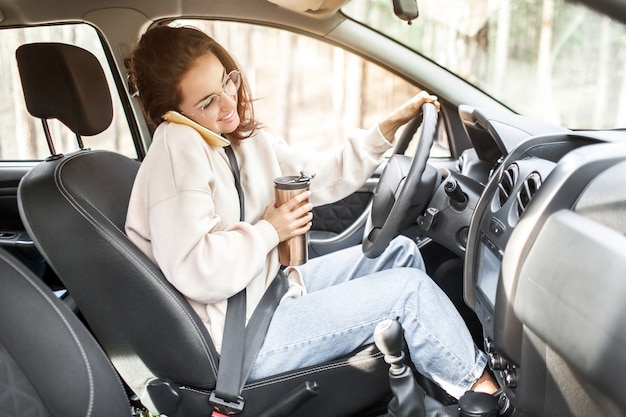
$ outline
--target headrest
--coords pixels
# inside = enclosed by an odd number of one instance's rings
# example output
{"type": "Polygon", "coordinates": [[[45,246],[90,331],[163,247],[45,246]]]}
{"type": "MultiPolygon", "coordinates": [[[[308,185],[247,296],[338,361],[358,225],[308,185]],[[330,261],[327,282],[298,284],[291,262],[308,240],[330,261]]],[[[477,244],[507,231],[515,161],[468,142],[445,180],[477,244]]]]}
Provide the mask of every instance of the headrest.
{"type": "Polygon", "coordinates": [[[111,122],[113,114],[111,97],[104,73],[96,57],[88,51],[72,45],[57,43],[33,43],[20,46],[16,52],[16,56],[27,108],[32,116],[44,119],[56,118],[80,136],[90,136],[98,134],[107,129],[111,122]]]}

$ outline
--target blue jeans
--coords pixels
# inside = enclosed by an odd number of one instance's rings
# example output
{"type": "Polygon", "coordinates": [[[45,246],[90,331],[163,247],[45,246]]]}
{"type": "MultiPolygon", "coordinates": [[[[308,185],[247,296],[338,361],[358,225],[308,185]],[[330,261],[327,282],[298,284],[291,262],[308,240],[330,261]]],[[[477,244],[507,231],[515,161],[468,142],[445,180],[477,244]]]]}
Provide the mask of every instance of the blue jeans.
{"type": "Polygon", "coordinates": [[[365,258],[359,245],[311,260],[299,268],[309,293],[299,298],[285,299],[278,307],[271,322],[266,338],[251,372],[250,379],[254,380],[297,368],[323,363],[347,354],[361,346],[373,343],[373,332],[377,324],[386,319],[398,319],[402,325],[412,360],[419,372],[439,385],[452,396],[459,398],[482,374],[486,364],[486,357],[475,345],[464,322],[449,299],[424,271],[424,262],[416,245],[408,238],[401,236],[392,241],[384,253],[376,259],[365,258]]]}

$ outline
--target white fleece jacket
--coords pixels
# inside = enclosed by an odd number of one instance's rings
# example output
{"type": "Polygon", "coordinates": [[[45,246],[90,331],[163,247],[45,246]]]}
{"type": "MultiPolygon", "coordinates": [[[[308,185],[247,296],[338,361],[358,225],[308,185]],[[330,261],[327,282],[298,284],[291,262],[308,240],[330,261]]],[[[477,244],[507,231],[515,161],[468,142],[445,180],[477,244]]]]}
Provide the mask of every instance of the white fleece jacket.
{"type": "MultiPolygon", "coordinates": [[[[356,191],[382,161],[382,156],[391,146],[376,127],[355,132],[341,149],[325,153],[295,148],[261,130],[252,137],[233,147],[239,164],[245,199],[245,222],[239,222],[239,204],[232,171],[223,148],[208,146],[196,131],[186,125],[164,122],[155,131],[152,145],[138,172],[131,196],[126,223],[126,231],[130,239],[160,267],[166,277],[186,298],[205,324],[218,350],[221,348],[227,299],[247,287],[247,315],[248,319],[280,267],[277,254],[278,235],[273,226],[262,218],[266,206],[274,200],[273,179],[280,176],[297,175],[301,170],[317,174],[311,183],[311,202],[316,205],[334,202],[356,191]]],[[[290,296],[297,296],[305,291],[297,273],[289,273],[290,296]]]]}

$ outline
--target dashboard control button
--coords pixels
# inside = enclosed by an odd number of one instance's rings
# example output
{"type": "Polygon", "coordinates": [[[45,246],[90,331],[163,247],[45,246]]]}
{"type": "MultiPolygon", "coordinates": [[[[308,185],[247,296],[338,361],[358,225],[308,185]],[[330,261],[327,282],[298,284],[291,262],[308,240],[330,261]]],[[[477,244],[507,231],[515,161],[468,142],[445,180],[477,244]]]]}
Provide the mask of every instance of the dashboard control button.
{"type": "Polygon", "coordinates": [[[423,216],[418,219],[418,225],[426,231],[430,231],[434,226],[436,222],[438,214],[439,214],[439,210],[433,207],[429,207],[425,212],[423,216]]]}
{"type": "Polygon", "coordinates": [[[494,218],[492,218],[489,227],[491,232],[496,236],[500,236],[505,231],[506,227],[498,219],[494,218]]]}
{"type": "Polygon", "coordinates": [[[480,236],[480,241],[498,258],[501,262],[503,255],[503,251],[498,247],[487,237],[485,233],[481,231],[480,236]]]}
{"type": "Polygon", "coordinates": [[[507,361],[498,354],[494,352],[494,353],[489,354],[489,363],[492,370],[496,371],[500,371],[506,369],[507,365],[507,361]]]}
{"type": "Polygon", "coordinates": [[[517,379],[516,370],[513,368],[509,368],[504,371],[503,376],[504,374],[504,381],[506,385],[510,388],[515,388],[517,384],[517,379]]]}

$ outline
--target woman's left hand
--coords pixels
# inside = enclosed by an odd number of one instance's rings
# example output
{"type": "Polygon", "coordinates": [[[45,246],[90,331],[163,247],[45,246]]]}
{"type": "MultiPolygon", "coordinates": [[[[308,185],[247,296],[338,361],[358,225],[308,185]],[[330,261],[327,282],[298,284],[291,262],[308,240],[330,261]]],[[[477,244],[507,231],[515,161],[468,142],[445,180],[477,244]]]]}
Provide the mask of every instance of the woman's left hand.
{"type": "Polygon", "coordinates": [[[423,104],[429,102],[434,104],[439,112],[440,106],[437,96],[431,95],[425,91],[421,91],[387,116],[386,118],[379,122],[379,127],[382,133],[389,142],[393,142],[396,132],[399,128],[418,115],[423,104]]]}

